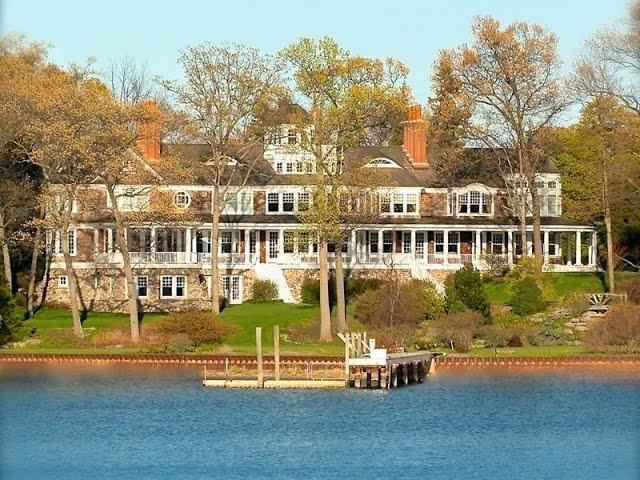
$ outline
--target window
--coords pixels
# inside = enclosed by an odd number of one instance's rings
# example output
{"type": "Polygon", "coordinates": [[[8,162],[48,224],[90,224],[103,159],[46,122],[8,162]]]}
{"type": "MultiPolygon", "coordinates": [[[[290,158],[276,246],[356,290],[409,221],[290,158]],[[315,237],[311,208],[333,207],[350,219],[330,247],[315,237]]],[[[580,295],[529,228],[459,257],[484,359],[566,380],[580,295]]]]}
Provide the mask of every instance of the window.
{"type": "Polygon", "coordinates": [[[286,173],[293,173],[294,169],[294,164],[290,162],[287,162],[286,165],[286,173]]]}
{"type": "MultiPolygon", "coordinates": [[[[220,284],[222,292],[224,296],[230,303],[235,304],[242,302],[242,283],[240,275],[222,275],[220,278],[220,284]]],[[[210,276],[209,278],[209,286],[210,284],[210,276]]]]}
{"type": "Polygon", "coordinates": [[[294,232],[292,231],[284,231],[283,234],[283,240],[284,244],[283,247],[284,253],[294,253],[294,232]]]}
{"type": "Polygon", "coordinates": [[[288,138],[288,144],[296,144],[297,142],[297,137],[295,129],[291,128],[288,131],[288,135],[287,140],[288,138]]]}
{"type": "Polygon", "coordinates": [[[146,276],[137,276],[136,278],[137,296],[139,298],[146,298],[148,295],[148,277],[146,276]]]}
{"type": "Polygon", "coordinates": [[[182,298],[186,297],[186,276],[161,276],[161,298],[182,298]]]}
{"type": "Polygon", "coordinates": [[[459,232],[449,232],[448,237],[448,252],[451,253],[458,253],[459,241],[459,232]]]}
{"type": "Polygon", "coordinates": [[[60,275],[62,276],[58,276],[58,286],[62,288],[64,288],[68,287],[68,277],[65,275],[60,275]]]}
{"type": "Polygon", "coordinates": [[[230,193],[226,194],[225,202],[224,206],[223,213],[228,214],[248,214],[252,213],[252,203],[253,201],[252,192],[238,192],[234,193],[230,193]]]}
{"type": "Polygon", "coordinates": [[[179,191],[175,193],[174,198],[174,205],[178,208],[183,209],[187,208],[190,204],[191,203],[191,199],[188,193],[184,191],[179,191]]]}
{"type": "Polygon", "coordinates": [[[547,213],[551,215],[554,215],[558,213],[557,198],[557,196],[553,195],[548,195],[547,198],[547,213]]]}
{"type": "Polygon", "coordinates": [[[383,234],[383,253],[392,253],[393,251],[393,232],[391,231],[384,231],[383,234]]]}
{"type": "Polygon", "coordinates": [[[279,210],[279,194],[277,193],[269,193],[267,196],[267,211],[270,212],[278,212],[279,210]]]}
{"type": "Polygon", "coordinates": [[[409,232],[403,232],[402,241],[403,254],[404,253],[411,253],[411,233],[409,232]]]}
{"type": "Polygon", "coordinates": [[[415,213],[417,210],[418,197],[417,194],[407,194],[406,197],[406,212],[409,213],[415,213]]]}
{"type": "Polygon", "coordinates": [[[293,212],[294,210],[294,193],[283,193],[283,211],[286,212],[293,212]]]}
{"type": "Polygon", "coordinates": [[[400,166],[391,160],[387,158],[383,158],[382,157],[371,160],[364,166],[367,167],[390,168],[401,168],[400,166]]]}
{"type": "Polygon", "coordinates": [[[536,188],[544,188],[545,186],[545,182],[541,181],[536,181],[534,184],[536,188]]]}
{"type": "Polygon", "coordinates": [[[381,213],[390,213],[390,198],[388,194],[382,194],[380,197],[380,209],[381,213]]]}
{"type": "Polygon", "coordinates": [[[555,181],[549,181],[547,186],[548,186],[549,189],[553,189],[557,188],[557,182],[555,181]]]}
{"type": "Polygon", "coordinates": [[[475,215],[482,214],[490,214],[491,212],[492,194],[486,194],[474,190],[469,192],[457,195],[458,201],[458,214],[471,214],[475,215]]]}
{"type": "Polygon", "coordinates": [[[232,253],[232,231],[221,231],[220,234],[221,249],[221,253],[226,254],[232,253]]]}
{"type": "MultiPolygon", "coordinates": [[[[133,188],[129,187],[119,191],[117,200],[119,208],[123,211],[138,211],[143,210],[147,207],[149,199],[148,193],[139,188],[133,188]]],[[[110,200],[108,197],[108,206],[110,206],[110,200]]]]}
{"type": "Polygon", "coordinates": [[[283,163],[281,162],[277,162],[276,165],[276,173],[283,173],[283,163]]]}
{"type": "Polygon", "coordinates": [[[379,247],[378,243],[379,239],[378,232],[369,232],[369,249],[370,253],[379,253],[379,247]]]}
{"type": "Polygon", "coordinates": [[[503,245],[504,237],[503,233],[499,232],[491,232],[491,254],[503,254],[503,245]]]}
{"type": "Polygon", "coordinates": [[[298,194],[298,211],[304,211],[308,210],[310,202],[310,194],[306,192],[303,192],[298,194]]]}
{"type": "Polygon", "coordinates": [[[393,206],[393,212],[396,213],[403,213],[404,211],[404,195],[400,194],[394,194],[393,199],[394,197],[393,206]]]}
{"type": "Polygon", "coordinates": [[[295,169],[296,173],[300,174],[304,173],[304,166],[302,162],[300,161],[296,161],[295,164],[295,169]]]}
{"type": "MultiPolygon", "coordinates": [[[[76,254],[76,237],[75,230],[68,230],[67,235],[67,244],[69,252],[72,256],[76,254]]],[[[63,253],[62,249],[62,245],[60,241],[60,233],[57,231],[55,240],[56,242],[55,246],[55,250],[56,254],[61,254],[63,253]]]]}
{"type": "Polygon", "coordinates": [[[305,231],[299,233],[298,240],[298,251],[301,253],[308,253],[309,249],[310,239],[310,233],[305,231]]]}
{"type": "Polygon", "coordinates": [[[415,249],[416,257],[419,258],[423,258],[424,256],[424,240],[425,236],[424,232],[416,232],[416,242],[415,249]]]}
{"type": "Polygon", "coordinates": [[[257,245],[256,238],[256,231],[252,229],[249,233],[249,251],[252,255],[256,253],[256,243],[257,245]]]}
{"type": "Polygon", "coordinates": [[[559,255],[559,236],[558,232],[549,232],[549,241],[548,252],[550,256],[555,256],[559,255]]]}
{"type": "Polygon", "coordinates": [[[435,232],[434,237],[434,249],[435,253],[444,253],[444,233],[442,232],[435,232]]]}

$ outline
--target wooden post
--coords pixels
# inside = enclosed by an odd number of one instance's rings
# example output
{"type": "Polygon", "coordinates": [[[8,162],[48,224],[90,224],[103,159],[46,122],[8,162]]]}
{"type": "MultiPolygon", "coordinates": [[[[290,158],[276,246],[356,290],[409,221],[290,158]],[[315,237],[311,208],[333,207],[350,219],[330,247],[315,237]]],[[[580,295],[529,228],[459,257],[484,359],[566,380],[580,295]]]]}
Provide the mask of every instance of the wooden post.
{"type": "Polygon", "coordinates": [[[349,365],[350,351],[349,343],[350,339],[350,334],[347,333],[345,339],[345,351],[344,358],[345,366],[344,364],[345,374],[345,379],[347,387],[349,386],[350,380],[350,369],[349,365]]]}
{"type": "Polygon", "coordinates": [[[262,345],[262,334],[261,327],[256,327],[256,345],[257,367],[257,379],[259,388],[262,388],[264,384],[263,381],[263,368],[262,345]]]}
{"type": "Polygon", "coordinates": [[[275,380],[278,381],[280,380],[280,357],[279,334],[279,325],[274,325],[274,329],[273,333],[274,337],[274,372],[275,380]]]}

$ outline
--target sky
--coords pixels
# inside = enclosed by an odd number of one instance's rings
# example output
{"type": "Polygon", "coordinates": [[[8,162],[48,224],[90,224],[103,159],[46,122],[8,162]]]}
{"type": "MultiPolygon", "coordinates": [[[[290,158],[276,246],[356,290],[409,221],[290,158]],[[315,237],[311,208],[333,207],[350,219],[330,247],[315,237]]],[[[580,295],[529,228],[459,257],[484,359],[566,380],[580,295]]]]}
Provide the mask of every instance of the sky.
{"type": "Polygon", "coordinates": [[[212,0],[208,1],[186,0],[77,0],[0,0],[0,32],[23,32],[29,39],[48,42],[53,46],[50,58],[57,63],[81,62],[88,57],[96,57],[99,68],[126,55],[145,65],[151,74],[173,79],[180,78],[180,69],[176,60],[182,48],[199,43],[243,43],[274,53],[303,36],[316,37],[329,35],[353,53],[379,58],[394,57],[404,62],[411,70],[409,81],[417,101],[424,103],[430,94],[429,78],[432,64],[440,49],[455,47],[470,40],[470,28],[474,15],[490,15],[503,22],[522,21],[540,23],[559,36],[559,52],[568,68],[586,39],[599,29],[612,25],[624,17],[630,1],[620,0],[362,0],[212,0]]]}

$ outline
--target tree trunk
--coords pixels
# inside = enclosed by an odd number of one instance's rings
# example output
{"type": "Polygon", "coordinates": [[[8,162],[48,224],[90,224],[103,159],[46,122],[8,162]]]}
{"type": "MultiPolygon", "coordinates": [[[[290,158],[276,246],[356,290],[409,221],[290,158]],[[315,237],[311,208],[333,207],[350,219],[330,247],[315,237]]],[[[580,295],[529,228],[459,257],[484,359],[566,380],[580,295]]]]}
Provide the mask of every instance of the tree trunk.
{"type": "Polygon", "coordinates": [[[8,243],[5,233],[4,220],[4,216],[0,211],[0,242],[2,253],[3,261],[3,265],[4,275],[7,282],[10,293],[13,293],[12,286],[12,275],[9,250],[8,243]]]}
{"type": "Polygon", "coordinates": [[[608,180],[608,169],[606,159],[603,155],[603,200],[604,220],[606,233],[607,251],[607,273],[609,285],[609,292],[615,292],[614,258],[612,233],[610,204],[608,180]]]}
{"type": "Polygon", "coordinates": [[[320,342],[331,342],[332,338],[330,312],[328,276],[328,248],[327,241],[321,238],[319,241],[319,272],[320,294],[320,342]]]}
{"type": "MultiPolygon", "coordinates": [[[[27,294],[27,318],[31,318],[34,313],[34,301],[37,269],[37,265],[41,247],[42,239],[42,229],[39,225],[36,229],[33,242],[29,278],[29,282],[27,294]]],[[[43,219],[46,214],[45,206],[41,207],[40,218],[43,219]]]]}
{"type": "Polygon", "coordinates": [[[217,316],[220,312],[219,297],[220,299],[220,284],[218,260],[219,227],[220,219],[219,196],[219,186],[214,184],[212,196],[212,225],[210,235],[210,242],[211,274],[210,278],[211,284],[211,310],[213,315],[217,316]]]}
{"type": "Polygon", "coordinates": [[[527,226],[526,203],[526,197],[523,192],[522,197],[520,201],[519,210],[519,226],[521,241],[521,257],[528,257],[527,232],[527,226]]]}
{"type": "Polygon", "coordinates": [[[77,281],[73,267],[72,260],[69,249],[68,238],[68,234],[72,208],[75,192],[73,191],[68,196],[68,205],[64,214],[60,230],[60,244],[64,260],[67,277],[70,305],[73,323],[73,333],[80,338],[83,334],[83,330],[79,311],[78,298],[77,281]]]}
{"type": "Polygon", "coordinates": [[[532,182],[533,188],[531,189],[532,193],[533,226],[533,237],[534,253],[536,264],[537,271],[541,271],[544,260],[543,248],[541,234],[541,223],[540,200],[537,190],[534,183],[532,182]]]}
{"type": "Polygon", "coordinates": [[[140,342],[140,327],[138,307],[137,289],[131,265],[130,254],[128,244],[125,235],[125,228],[121,213],[118,208],[117,199],[112,185],[105,185],[109,195],[116,226],[116,243],[123,259],[123,270],[127,287],[128,305],[130,320],[130,326],[131,340],[135,343],[140,342]]]}
{"type": "Polygon", "coordinates": [[[343,332],[347,330],[346,315],[346,306],[344,282],[344,273],[342,253],[342,242],[340,241],[336,243],[335,260],[335,272],[336,290],[337,312],[338,330],[343,332]]]}

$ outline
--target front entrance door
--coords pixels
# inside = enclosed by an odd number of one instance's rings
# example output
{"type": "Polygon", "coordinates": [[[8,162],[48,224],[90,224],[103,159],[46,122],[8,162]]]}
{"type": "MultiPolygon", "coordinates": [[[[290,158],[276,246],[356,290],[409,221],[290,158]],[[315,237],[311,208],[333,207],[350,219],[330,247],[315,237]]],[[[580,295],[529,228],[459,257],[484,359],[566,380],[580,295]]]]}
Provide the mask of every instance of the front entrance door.
{"type": "Polygon", "coordinates": [[[268,231],[268,261],[273,262],[277,260],[279,251],[279,231],[268,231]]]}

